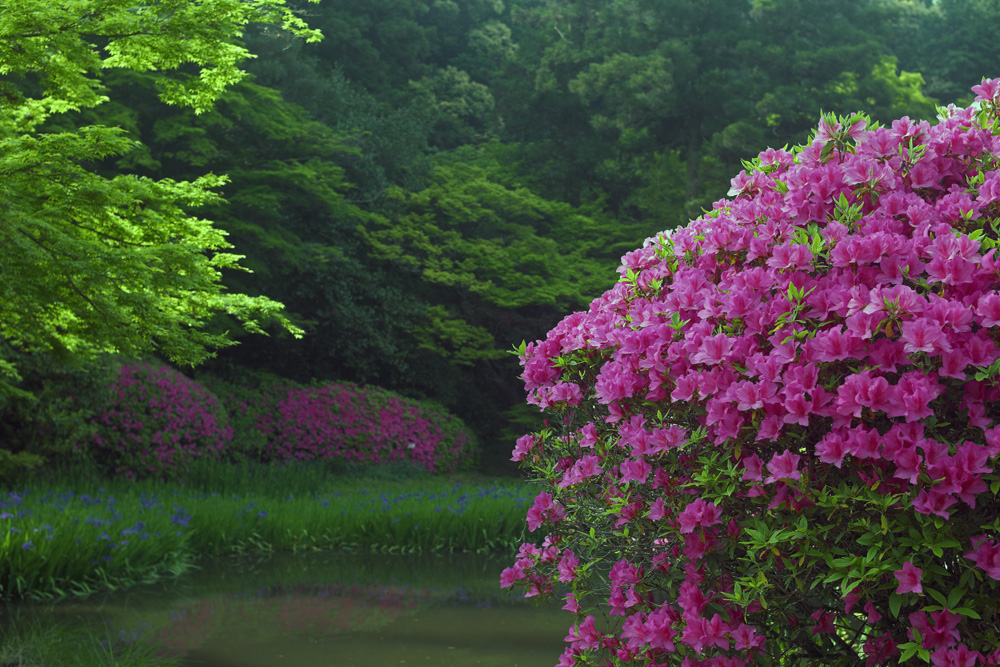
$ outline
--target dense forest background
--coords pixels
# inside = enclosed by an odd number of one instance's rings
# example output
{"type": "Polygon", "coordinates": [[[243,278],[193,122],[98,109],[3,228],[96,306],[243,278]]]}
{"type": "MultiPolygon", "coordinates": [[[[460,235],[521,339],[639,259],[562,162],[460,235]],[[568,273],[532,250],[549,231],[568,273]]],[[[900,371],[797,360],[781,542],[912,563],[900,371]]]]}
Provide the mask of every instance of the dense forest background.
{"type": "MultiPolygon", "coordinates": [[[[324,0],[319,5],[290,0],[291,6],[326,38],[314,45],[272,27],[251,29],[246,45],[258,56],[245,64],[251,75],[204,115],[163,105],[156,99],[157,77],[129,72],[110,75],[113,102],[59,121],[119,125],[142,142],[137,151],[98,167],[105,172],[189,180],[207,172],[229,175],[224,204],[197,211],[223,228],[253,273],[234,272],[225,278],[230,289],[280,300],[306,335],[297,341],[276,326],[269,337],[247,335],[204,366],[203,371],[230,377],[263,371],[298,380],[327,379],[378,385],[418,398],[432,398],[461,417],[481,436],[489,467],[507,459],[513,440],[539,416],[524,404],[517,362],[508,352],[519,341],[539,338],[567,313],[584,307],[613,283],[620,256],[657,232],[681,225],[725,195],[740,164],[765,148],[802,142],[824,112],[866,111],[876,120],[935,117],[937,105],[971,102],[970,86],[1000,74],[1000,0],[324,0]]],[[[240,331],[222,319],[215,327],[240,331]]]]}

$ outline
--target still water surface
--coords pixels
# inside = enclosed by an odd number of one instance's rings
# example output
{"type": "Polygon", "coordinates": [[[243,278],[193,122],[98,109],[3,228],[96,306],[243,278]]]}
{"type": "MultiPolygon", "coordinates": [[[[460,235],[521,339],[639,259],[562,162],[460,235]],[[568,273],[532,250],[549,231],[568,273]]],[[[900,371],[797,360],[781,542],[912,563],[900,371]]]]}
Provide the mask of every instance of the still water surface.
{"type": "Polygon", "coordinates": [[[498,575],[514,558],[460,554],[433,556],[383,556],[367,554],[304,553],[275,555],[267,558],[219,558],[202,561],[199,570],[165,583],[75,601],[33,606],[20,612],[76,624],[88,624],[121,641],[149,638],[166,653],[182,659],[184,667],[311,667],[428,666],[551,667],[557,662],[572,616],[556,604],[541,607],[499,589],[498,575]]]}

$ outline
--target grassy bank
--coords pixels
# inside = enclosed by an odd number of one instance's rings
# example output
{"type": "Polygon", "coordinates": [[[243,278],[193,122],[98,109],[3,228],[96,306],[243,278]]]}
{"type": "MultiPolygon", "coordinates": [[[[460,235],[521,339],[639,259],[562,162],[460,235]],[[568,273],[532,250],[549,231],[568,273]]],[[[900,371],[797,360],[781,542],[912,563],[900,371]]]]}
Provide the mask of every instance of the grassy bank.
{"type": "Polygon", "coordinates": [[[220,466],[195,472],[181,485],[152,482],[103,482],[78,471],[4,490],[0,497],[0,599],[37,598],[82,595],[179,574],[190,568],[199,556],[230,553],[306,550],[368,550],[392,553],[510,550],[522,541],[525,513],[532,494],[518,482],[467,475],[430,475],[402,465],[379,468],[341,467],[313,463],[278,466],[220,466]]]}
{"type": "Polygon", "coordinates": [[[13,667],[47,667],[55,665],[62,667],[105,667],[109,665],[121,667],[174,667],[180,664],[179,660],[161,654],[154,645],[140,640],[126,641],[109,633],[95,632],[91,629],[61,625],[44,625],[37,621],[23,621],[0,627],[0,665],[9,665],[13,667]]]}

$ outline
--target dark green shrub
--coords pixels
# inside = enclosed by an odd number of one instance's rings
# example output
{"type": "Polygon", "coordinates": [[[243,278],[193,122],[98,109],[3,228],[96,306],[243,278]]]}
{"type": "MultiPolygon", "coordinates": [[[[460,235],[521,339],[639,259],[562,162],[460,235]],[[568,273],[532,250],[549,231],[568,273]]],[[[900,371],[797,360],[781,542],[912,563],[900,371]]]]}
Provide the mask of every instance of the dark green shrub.
{"type": "Polygon", "coordinates": [[[0,481],[22,478],[26,471],[37,468],[63,468],[87,463],[86,452],[74,443],[90,442],[98,427],[92,419],[110,400],[113,382],[120,362],[108,355],[88,360],[68,358],[61,359],[51,354],[22,352],[5,343],[0,343],[0,356],[16,365],[21,376],[12,391],[0,396],[0,481]]]}

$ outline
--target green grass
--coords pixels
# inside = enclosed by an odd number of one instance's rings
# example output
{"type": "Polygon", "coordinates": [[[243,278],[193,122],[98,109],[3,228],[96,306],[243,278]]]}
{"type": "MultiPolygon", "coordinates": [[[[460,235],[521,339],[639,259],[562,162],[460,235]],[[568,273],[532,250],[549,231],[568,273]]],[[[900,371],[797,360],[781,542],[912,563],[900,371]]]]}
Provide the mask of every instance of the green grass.
{"type": "Polygon", "coordinates": [[[82,595],[181,574],[200,556],[233,553],[311,550],[363,550],[393,553],[460,551],[510,551],[523,541],[525,512],[533,494],[518,482],[471,475],[436,476],[405,466],[369,468],[308,464],[278,466],[219,466],[194,472],[184,484],[104,482],[81,473],[37,480],[19,489],[0,493],[0,598],[40,598],[82,595]]]}
{"type": "Polygon", "coordinates": [[[0,624],[0,664],[13,667],[120,667],[177,667],[179,660],[158,654],[157,648],[138,637],[133,638],[115,637],[108,630],[48,623],[16,616],[0,624]]]}

